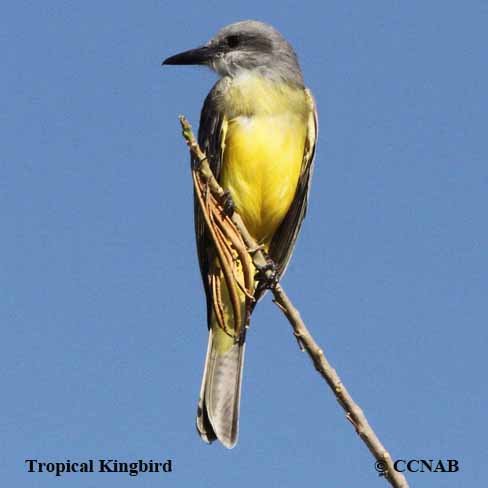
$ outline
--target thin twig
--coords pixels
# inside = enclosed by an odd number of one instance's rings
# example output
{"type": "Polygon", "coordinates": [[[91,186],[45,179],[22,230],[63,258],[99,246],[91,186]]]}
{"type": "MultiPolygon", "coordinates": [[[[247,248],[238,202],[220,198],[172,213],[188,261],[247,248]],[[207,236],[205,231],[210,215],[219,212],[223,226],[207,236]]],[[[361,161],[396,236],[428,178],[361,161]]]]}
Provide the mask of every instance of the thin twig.
{"type": "MultiPolygon", "coordinates": [[[[361,408],[354,401],[335,370],[327,360],[322,349],[318,346],[302,319],[299,312],[294,306],[280,284],[278,282],[271,290],[273,294],[275,303],[286,316],[292,327],[300,348],[308,353],[316,369],[329,386],[339,403],[346,413],[346,418],[351,422],[359,436],[376,459],[376,470],[395,488],[408,488],[409,486],[404,476],[394,469],[392,458],[381,442],[368,422],[361,408]]],[[[225,193],[216,180],[208,164],[207,158],[198,145],[192,132],[190,124],[184,116],[180,116],[180,122],[183,130],[183,134],[193,156],[199,164],[197,168],[199,176],[208,187],[217,200],[222,201],[225,197],[225,193]]],[[[234,212],[231,218],[232,222],[242,237],[254,264],[258,267],[266,265],[266,258],[261,247],[257,244],[248,231],[238,213],[234,212]]]]}

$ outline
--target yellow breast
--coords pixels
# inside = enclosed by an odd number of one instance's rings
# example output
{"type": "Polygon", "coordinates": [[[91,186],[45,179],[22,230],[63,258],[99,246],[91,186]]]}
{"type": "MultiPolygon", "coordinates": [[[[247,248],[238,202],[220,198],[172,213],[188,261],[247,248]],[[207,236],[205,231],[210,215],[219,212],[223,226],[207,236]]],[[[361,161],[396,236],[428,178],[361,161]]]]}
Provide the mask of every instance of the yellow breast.
{"type": "Polygon", "coordinates": [[[228,121],[223,144],[223,161],[220,180],[224,188],[229,190],[238,210],[250,232],[258,242],[268,245],[272,237],[288,211],[294,197],[302,165],[309,109],[303,88],[266,80],[259,76],[245,75],[233,81],[222,102],[228,121]]]}
{"type": "Polygon", "coordinates": [[[305,99],[302,94],[303,90],[278,89],[255,80],[248,80],[247,84],[234,87],[235,104],[240,104],[238,112],[242,113],[229,119],[225,136],[221,180],[224,188],[230,191],[238,212],[242,217],[246,226],[258,242],[268,245],[272,237],[288,211],[294,197],[302,165],[307,126],[305,99]]]}
{"type": "MultiPolygon", "coordinates": [[[[220,182],[224,188],[230,192],[237,209],[248,229],[258,243],[263,244],[267,250],[273,236],[286,215],[294,198],[303,163],[310,108],[304,89],[283,84],[281,85],[250,75],[238,79],[234,79],[219,101],[224,117],[222,133],[222,164],[220,174],[220,182]]],[[[212,325],[216,347],[221,354],[233,346],[234,342],[216,323],[213,318],[212,325]]],[[[232,313],[225,283],[222,285],[223,295],[223,309],[227,324],[231,322],[232,313]]],[[[245,316],[245,296],[241,294],[241,302],[245,316]]]]}

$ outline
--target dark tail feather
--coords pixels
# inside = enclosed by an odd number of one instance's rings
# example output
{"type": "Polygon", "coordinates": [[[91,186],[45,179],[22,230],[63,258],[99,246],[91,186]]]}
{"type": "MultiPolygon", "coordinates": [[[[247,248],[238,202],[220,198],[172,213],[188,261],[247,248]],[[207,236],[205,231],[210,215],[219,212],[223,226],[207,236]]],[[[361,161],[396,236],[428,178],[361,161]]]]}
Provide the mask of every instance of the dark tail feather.
{"type": "Polygon", "coordinates": [[[210,443],[217,439],[227,448],[233,448],[237,442],[238,434],[240,395],[245,345],[244,343],[237,343],[224,353],[218,353],[214,344],[212,331],[210,328],[208,346],[197,414],[197,430],[204,441],[210,443]]]}

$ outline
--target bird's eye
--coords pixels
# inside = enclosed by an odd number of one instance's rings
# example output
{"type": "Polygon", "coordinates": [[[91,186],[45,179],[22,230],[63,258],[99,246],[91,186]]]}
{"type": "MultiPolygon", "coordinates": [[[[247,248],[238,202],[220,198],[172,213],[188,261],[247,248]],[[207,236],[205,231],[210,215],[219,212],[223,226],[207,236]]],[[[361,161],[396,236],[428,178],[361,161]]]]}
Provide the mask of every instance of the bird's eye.
{"type": "Polygon", "coordinates": [[[235,35],[230,35],[232,36],[228,36],[226,40],[227,41],[227,45],[231,48],[235,48],[236,47],[240,44],[240,40],[239,36],[235,35]]]}

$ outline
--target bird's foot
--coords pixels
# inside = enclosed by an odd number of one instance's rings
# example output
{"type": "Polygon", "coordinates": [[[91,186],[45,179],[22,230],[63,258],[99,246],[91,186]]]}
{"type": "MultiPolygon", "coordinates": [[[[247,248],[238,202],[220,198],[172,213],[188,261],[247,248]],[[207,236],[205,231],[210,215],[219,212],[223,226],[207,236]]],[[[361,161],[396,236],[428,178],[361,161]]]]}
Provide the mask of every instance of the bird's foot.
{"type": "Polygon", "coordinates": [[[222,205],[224,215],[230,218],[234,213],[235,209],[235,205],[231,195],[229,191],[225,191],[222,197],[221,205],[222,205]]]}
{"type": "Polygon", "coordinates": [[[271,258],[267,257],[266,260],[266,264],[263,266],[256,267],[257,271],[255,278],[264,288],[269,289],[273,289],[278,282],[278,273],[277,266],[271,258]]]}

